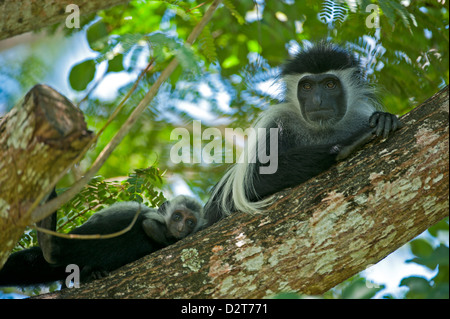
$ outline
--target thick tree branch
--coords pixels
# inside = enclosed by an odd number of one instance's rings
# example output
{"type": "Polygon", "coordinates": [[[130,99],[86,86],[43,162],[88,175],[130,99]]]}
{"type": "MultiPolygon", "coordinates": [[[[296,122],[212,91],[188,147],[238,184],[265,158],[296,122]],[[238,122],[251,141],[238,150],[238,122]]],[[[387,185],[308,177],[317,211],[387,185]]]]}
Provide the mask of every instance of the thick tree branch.
{"type": "MultiPolygon", "coordinates": [[[[144,111],[148,106],[156,95],[160,87],[170,76],[179,64],[178,60],[174,58],[162,72],[141,101],[139,103],[115,135],[104,148],[94,162],[91,167],[84,175],[84,176],[73,184],[70,189],[61,194],[56,198],[36,208],[32,213],[32,221],[36,222],[48,216],[59,207],[71,199],[92,179],[114,150],[128,133],[144,111]]],[[[214,0],[208,8],[203,17],[194,28],[185,42],[189,45],[193,44],[202,31],[206,24],[209,22],[222,0],[214,0]]]]}
{"type": "Polygon", "coordinates": [[[401,119],[406,126],[388,140],[373,142],[350,158],[317,177],[295,188],[276,194],[276,203],[263,215],[237,213],[205,230],[164,249],[123,267],[110,276],[75,289],[69,289],[39,297],[44,298],[257,298],[270,296],[280,292],[291,291],[310,294],[320,294],[346,279],[380,260],[418,235],[429,227],[448,215],[449,165],[449,113],[448,86],[401,119]]]}
{"type": "MultiPolygon", "coordinates": [[[[102,151],[90,169],[70,189],[53,200],[36,208],[44,190],[49,191],[57,180],[54,176],[58,176],[72,166],[66,161],[69,159],[76,160],[81,152],[90,143],[79,134],[74,136],[78,137],[80,141],[68,141],[74,144],[68,146],[78,148],[60,155],[63,161],[50,156],[51,162],[40,159],[45,156],[48,160],[48,155],[39,142],[46,141],[47,136],[33,135],[37,142],[30,139],[30,132],[34,134],[33,122],[41,120],[38,113],[36,118],[30,116],[35,110],[41,108],[53,115],[52,110],[60,107],[53,105],[58,103],[68,109],[74,107],[69,101],[56,92],[45,86],[37,86],[27,94],[24,104],[21,108],[16,108],[6,116],[0,124],[0,133],[6,132],[0,136],[0,145],[7,161],[0,164],[0,173],[4,172],[3,178],[0,176],[1,189],[7,190],[9,195],[0,197],[0,243],[5,243],[0,252],[0,267],[4,264],[10,252],[26,225],[39,221],[49,215],[64,203],[68,201],[80,191],[88,181],[92,178],[142,114],[158,91],[163,82],[165,82],[179,64],[175,58],[161,73],[156,81],[114,137],[102,151]],[[30,183],[24,188],[26,193],[19,196],[14,191],[23,191],[17,180],[20,177],[10,175],[22,175],[24,169],[26,173],[22,179],[23,184],[30,177],[30,183]],[[27,108],[25,104],[30,100],[34,102],[27,108]],[[23,163],[17,164],[17,159],[23,159],[23,163]],[[33,156],[27,154],[30,150],[34,151],[33,156]],[[39,187],[29,188],[39,182],[39,187]],[[46,96],[47,93],[52,99],[47,101],[46,96]],[[17,189],[10,186],[17,185],[17,189]],[[44,98],[44,104],[40,99],[44,98]],[[31,163],[27,160],[36,161],[31,163]],[[36,180],[32,179],[37,176],[36,180]]],[[[192,31],[185,42],[189,45],[193,44],[211,18],[222,0],[214,0],[208,8],[202,18],[192,31]]],[[[87,132],[81,112],[77,119],[70,118],[69,123],[61,123],[57,128],[65,132],[64,124],[71,124],[76,121],[83,121],[83,132],[87,132]]],[[[38,128],[38,132],[44,131],[46,127],[38,128]]],[[[57,154],[54,150],[50,150],[53,155],[57,154]]],[[[69,110],[70,115],[77,113],[69,110]]],[[[58,135],[59,142],[64,140],[58,135]]],[[[92,135],[88,134],[88,139],[92,139],[92,135]]]]}
{"type": "Polygon", "coordinates": [[[0,2],[0,40],[14,36],[19,34],[55,24],[64,21],[72,12],[66,13],[66,7],[71,4],[75,4],[79,7],[80,15],[92,13],[122,3],[130,2],[127,0],[80,0],[76,1],[72,0],[60,0],[56,1],[52,0],[19,0],[6,0],[0,2]]]}
{"type": "Polygon", "coordinates": [[[93,136],[87,129],[83,115],[71,102],[50,87],[43,85],[36,85],[27,94],[0,122],[0,266],[3,264],[17,241],[23,233],[26,226],[30,224],[31,218],[29,211],[30,206],[44,189],[48,188],[54,177],[70,168],[72,161],[83,149],[93,136]]]}

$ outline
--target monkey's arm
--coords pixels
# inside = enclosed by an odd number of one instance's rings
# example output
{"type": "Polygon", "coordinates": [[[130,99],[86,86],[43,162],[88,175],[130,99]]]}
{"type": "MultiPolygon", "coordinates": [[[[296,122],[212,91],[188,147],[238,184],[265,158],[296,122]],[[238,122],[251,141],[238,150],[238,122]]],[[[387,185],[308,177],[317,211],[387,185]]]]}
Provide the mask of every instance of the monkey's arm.
{"type": "Polygon", "coordinates": [[[167,235],[168,232],[163,216],[157,213],[150,214],[146,214],[146,219],[142,222],[142,226],[146,235],[156,242],[163,245],[168,246],[170,242],[167,235]]]}
{"type": "Polygon", "coordinates": [[[390,132],[393,132],[402,127],[402,124],[395,115],[390,113],[384,112],[374,112],[371,116],[369,120],[369,124],[372,129],[365,133],[364,133],[355,140],[349,144],[344,146],[337,145],[338,154],[335,160],[339,161],[344,159],[368,142],[376,135],[378,137],[383,136],[383,138],[387,138],[390,132]]]}
{"type": "Polygon", "coordinates": [[[332,145],[321,145],[317,146],[307,146],[292,148],[278,156],[278,166],[275,174],[260,174],[260,164],[250,164],[255,166],[253,173],[255,174],[254,187],[257,197],[251,196],[251,194],[247,194],[250,201],[256,201],[275,193],[285,188],[296,186],[306,181],[331,167],[336,161],[336,152],[332,145]]]}
{"type": "Polygon", "coordinates": [[[328,169],[337,161],[345,158],[372,139],[374,135],[386,137],[392,132],[401,127],[401,124],[395,115],[383,112],[374,112],[369,120],[369,130],[361,133],[354,137],[335,145],[325,145],[294,147],[279,155],[277,171],[273,174],[260,174],[259,169],[260,165],[257,163],[254,171],[255,177],[255,181],[254,186],[257,197],[252,196],[248,196],[251,201],[256,201],[281,190],[288,187],[292,187],[300,184],[328,169]]]}

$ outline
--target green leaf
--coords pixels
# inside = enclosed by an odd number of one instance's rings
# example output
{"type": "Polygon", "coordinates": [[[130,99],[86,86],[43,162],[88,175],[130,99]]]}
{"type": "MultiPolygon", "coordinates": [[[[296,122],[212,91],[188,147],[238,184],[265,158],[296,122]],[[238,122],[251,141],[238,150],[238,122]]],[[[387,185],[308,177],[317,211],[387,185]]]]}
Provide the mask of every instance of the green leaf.
{"type": "Polygon", "coordinates": [[[104,49],[107,44],[108,40],[108,33],[107,28],[104,22],[102,21],[98,21],[90,26],[87,30],[86,34],[87,38],[87,40],[91,49],[95,51],[100,51],[104,49]]]}
{"type": "Polygon", "coordinates": [[[124,70],[123,63],[123,54],[119,54],[115,56],[114,57],[114,58],[108,61],[108,72],[120,72],[124,70]]]}
{"type": "Polygon", "coordinates": [[[217,54],[216,49],[212,35],[208,26],[205,26],[199,38],[200,47],[201,51],[205,56],[207,58],[208,62],[212,63],[216,61],[217,59],[217,54]]]}
{"type": "Polygon", "coordinates": [[[247,43],[248,51],[251,52],[257,52],[257,53],[261,52],[262,49],[258,42],[255,40],[249,40],[247,43]]]}
{"type": "Polygon", "coordinates": [[[298,294],[294,292],[283,292],[274,296],[273,299],[301,299],[301,295],[298,294]]]}
{"type": "Polygon", "coordinates": [[[231,13],[236,19],[240,25],[243,25],[245,23],[245,19],[244,18],[236,9],[232,2],[233,1],[225,0],[223,2],[224,5],[231,13]]]}
{"type": "Polygon", "coordinates": [[[410,246],[411,244],[411,250],[414,255],[418,257],[426,257],[430,256],[433,252],[433,248],[429,242],[422,238],[411,241],[410,246]]]}
{"type": "Polygon", "coordinates": [[[85,90],[87,86],[94,78],[96,70],[96,66],[94,60],[90,59],[82,62],[74,66],[71,70],[69,76],[69,81],[71,86],[74,90],[81,91],[85,90]]]}
{"type": "Polygon", "coordinates": [[[400,286],[407,286],[409,289],[409,293],[408,291],[407,296],[408,298],[417,299],[422,299],[427,298],[427,297],[430,292],[431,288],[429,283],[427,279],[422,277],[414,276],[409,277],[405,278],[400,282],[400,286]]]}
{"type": "Polygon", "coordinates": [[[386,287],[383,285],[377,285],[373,283],[368,281],[364,278],[359,278],[352,282],[346,287],[342,290],[342,298],[347,299],[369,299],[373,297],[379,291],[386,287]]]}
{"type": "Polygon", "coordinates": [[[444,231],[448,232],[449,230],[448,218],[445,218],[445,219],[436,224],[428,229],[428,231],[433,237],[437,237],[439,231],[444,231]]]}
{"type": "Polygon", "coordinates": [[[240,61],[237,56],[233,55],[231,55],[223,61],[222,66],[225,68],[230,68],[239,65],[240,61]]]}
{"type": "Polygon", "coordinates": [[[165,55],[164,53],[164,49],[169,49],[171,54],[175,55],[182,66],[184,70],[187,70],[196,74],[200,73],[200,68],[198,64],[198,60],[193,52],[191,47],[182,43],[179,39],[169,36],[162,32],[156,32],[148,35],[148,39],[151,44],[151,48],[155,50],[155,55],[160,57],[165,55]]]}
{"type": "Polygon", "coordinates": [[[435,269],[437,265],[449,266],[449,247],[446,246],[442,244],[440,246],[433,250],[431,254],[429,256],[423,257],[414,258],[410,260],[405,261],[409,263],[414,262],[423,265],[433,270],[435,269]]]}

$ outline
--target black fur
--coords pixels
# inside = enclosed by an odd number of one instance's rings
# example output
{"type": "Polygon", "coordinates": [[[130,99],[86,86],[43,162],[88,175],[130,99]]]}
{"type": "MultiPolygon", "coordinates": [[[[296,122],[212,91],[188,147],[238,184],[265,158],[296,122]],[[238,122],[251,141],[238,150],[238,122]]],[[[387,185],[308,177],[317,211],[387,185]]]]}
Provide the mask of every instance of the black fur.
{"type": "Polygon", "coordinates": [[[12,253],[0,271],[0,286],[23,286],[41,283],[53,282],[62,279],[69,274],[65,274],[65,267],[61,267],[51,266],[44,258],[40,247],[32,247],[32,248],[12,253]]]}
{"type": "MultiPolygon", "coordinates": [[[[180,240],[174,237],[167,230],[167,214],[172,214],[174,209],[183,209],[184,204],[197,208],[195,212],[199,224],[195,231],[202,227],[203,223],[200,204],[191,204],[195,200],[182,196],[178,196],[170,203],[161,206],[161,211],[131,202],[118,203],[93,215],[87,222],[69,233],[82,235],[95,234],[105,235],[121,231],[131,223],[138,209],[141,210],[133,227],[127,232],[119,236],[107,239],[69,239],[41,234],[39,243],[44,248],[36,247],[13,253],[9,258],[0,273],[0,285],[27,285],[45,283],[65,279],[69,274],[64,271],[68,264],[76,264],[80,269],[80,281],[85,282],[105,276],[111,271],[180,240]],[[171,211],[167,212],[169,206],[171,211]],[[46,254],[44,258],[43,250],[46,254]]],[[[42,224],[56,226],[56,212],[44,220],[42,224]]]]}
{"type": "MultiPolygon", "coordinates": [[[[288,187],[296,186],[330,168],[338,159],[342,159],[366,142],[374,135],[387,137],[390,132],[398,129],[399,123],[395,115],[377,111],[380,107],[375,98],[373,88],[361,77],[364,72],[355,56],[342,48],[328,42],[321,42],[316,45],[299,53],[282,67],[282,78],[286,86],[285,102],[263,111],[254,127],[265,128],[278,128],[278,170],[272,174],[261,174],[259,168],[263,166],[258,160],[254,163],[234,164],[213,189],[211,197],[205,206],[205,217],[210,225],[222,218],[238,210],[246,212],[261,211],[271,201],[265,197],[288,187]]],[[[269,145],[269,133],[266,129],[266,144],[269,145]]],[[[254,151],[249,156],[257,156],[254,151]]]]}
{"type": "MultiPolygon", "coordinates": [[[[117,237],[106,239],[78,240],[55,237],[56,245],[58,248],[53,257],[57,260],[62,261],[64,265],[71,264],[75,264],[79,266],[81,271],[81,281],[90,281],[93,274],[95,277],[98,273],[109,272],[166,246],[151,240],[145,233],[142,227],[142,223],[145,218],[143,214],[140,214],[136,222],[131,230],[117,237]]],[[[72,234],[106,234],[117,232],[129,225],[136,213],[136,209],[125,209],[119,214],[112,215],[105,218],[98,219],[95,223],[86,223],[70,232],[72,234]]]]}
{"type": "Polygon", "coordinates": [[[349,54],[347,51],[340,47],[331,43],[323,41],[309,49],[298,53],[295,57],[289,60],[282,68],[282,75],[308,73],[317,74],[326,72],[330,70],[339,70],[351,68],[359,68],[360,64],[354,55],[349,54]]]}
{"type": "MultiPolygon", "coordinates": [[[[80,280],[84,282],[89,281],[133,261],[164,247],[165,246],[151,240],[145,233],[142,227],[142,223],[145,218],[141,213],[132,229],[124,234],[110,239],[96,239],[88,240],[68,239],[57,237],[53,237],[54,250],[52,252],[52,258],[62,262],[51,265],[45,261],[40,247],[34,247],[14,253],[10,256],[5,265],[0,271],[0,285],[26,285],[43,283],[65,279],[69,274],[65,272],[65,267],[69,264],[77,264],[80,268],[80,280]]],[[[112,215],[107,218],[100,218],[91,223],[87,222],[69,233],[73,234],[107,234],[116,232],[121,230],[130,224],[136,212],[130,209],[118,214],[112,215]]]]}

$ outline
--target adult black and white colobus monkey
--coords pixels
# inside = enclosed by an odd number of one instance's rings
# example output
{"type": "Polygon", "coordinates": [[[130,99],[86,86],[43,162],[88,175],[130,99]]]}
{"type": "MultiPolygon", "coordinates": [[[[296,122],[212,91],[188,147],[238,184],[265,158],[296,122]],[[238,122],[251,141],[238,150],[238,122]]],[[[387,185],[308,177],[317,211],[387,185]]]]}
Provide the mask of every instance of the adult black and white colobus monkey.
{"type": "MultiPolygon", "coordinates": [[[[69,233],[74,234],[108,234],[120,231],[129,225],[139,209],[140,213],[132,228],[127,232],[119,236],[107,239],[69,239],[38,233],[38,240],[41,247],[35,247],[14,253],[9,258],[0,272],[0,286],[25,285],[36,284],[60,280],[65,278],[69,275],[65,270],[67,265],[76,264],[80,270],[80,281],[85,282],[105,276],[111,271],[171,244],[199,230],[205,224],[202,205],[192,198],[185,196],[178,196],[173,199],[164,203],[159,209],[153,209],[135,202],[119,202],[93,215],[84,224],[69,233]]],[[[48,225],[52,230],[56,230],[56,212],[40,225],[48,225]]]]}
{"type": "MultiPolygon", "coordinates": [[[[234,164],[214,188],[211,197],[205,207],[205,216],[209,225],[235,211],[252,212],[259,211],[269,203],[265,197],[285,188],[295,186],[328,169],[338,160],[344,158],[356,148],[367,141],[374,135],[386,137],[398,128],[400,123],[395,115],[381,111],[381,107],[376,100],[373,89],[364,78],[364,71],[356,57],[341,47],[324,41],[300,52],[282,67],[282,77],[286,90],[284,103],[276,105],[263,112],[256,122],[255,128],[278,128],[278,168],[274,174],[262,174],[260,170],[263,166],[259,160],[256,143],[250,147],[248,158],[256,158],[256,162],[234,164]]],[[[266,144],[270,143],[269,130],[266,130],[266,144]]]]}

